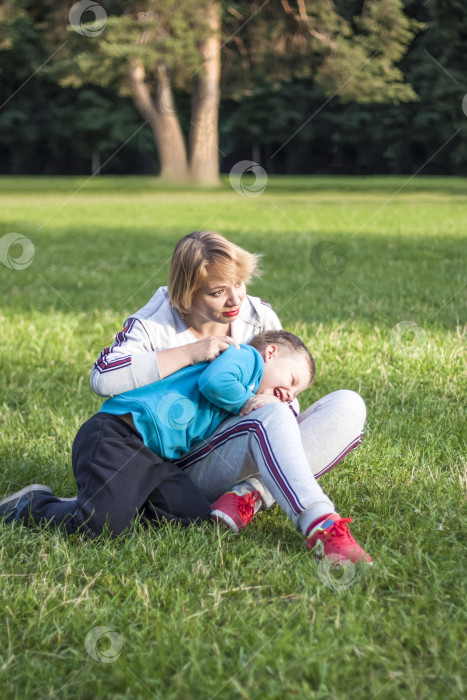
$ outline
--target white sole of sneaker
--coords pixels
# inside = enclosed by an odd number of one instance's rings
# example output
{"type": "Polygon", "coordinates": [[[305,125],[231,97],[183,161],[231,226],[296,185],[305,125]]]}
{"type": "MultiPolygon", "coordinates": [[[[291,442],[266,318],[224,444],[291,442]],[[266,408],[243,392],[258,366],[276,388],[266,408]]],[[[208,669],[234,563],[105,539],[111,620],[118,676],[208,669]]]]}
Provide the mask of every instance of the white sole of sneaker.
{"type": "Polygon", "coordinates": [[[20,498],[27,493],[38,491],[44,491],[51,494],[53,493],[51,488],[48,486],[40,484],[32,484],[28,486],[1,500],[0,502],[0,506],[8,503],[12,501],[20,498]]]}
{"type": "Polygon", "coordinates": [[[217,522],[221,521],[225,523],[235,534],[239,534],[239,530],[235,523],[228,515],[223,512],[219,510],[215,510],[211,512],[211,517],[217,522]]]}

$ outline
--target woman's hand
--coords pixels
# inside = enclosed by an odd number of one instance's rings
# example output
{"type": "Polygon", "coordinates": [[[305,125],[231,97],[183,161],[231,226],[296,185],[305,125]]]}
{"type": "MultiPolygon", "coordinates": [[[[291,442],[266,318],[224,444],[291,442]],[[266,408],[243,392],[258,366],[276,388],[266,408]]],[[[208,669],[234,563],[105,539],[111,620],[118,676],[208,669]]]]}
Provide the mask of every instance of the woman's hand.
{"type": "Polygon", "coordinates": [[[209,336],[198,341],[178,347],[160,351],[157,352],[157,359],[160,377],[164,378],[182,368],[202,362],[211,361],[224,351],[231,345],[239,347],[238,343],[228,336],[209,336]]]}
{"type": "Polygon", "coordinates": [[[257,394],[249,399],[241,408],[239,412],[239,416],[242,417],[248,414],[252,411],[257,409],[264,405],[274,402],[280,402],[280,399],[272,395],[266,394],[257,394]]]}
{"type": "Polygon", "coordinates": [[[210,336],[188,345],[191,352],[191,364],[196,364],[201,362],[212,361],[221,353],[227,349],[229,345],[233,345],[239,349],[238,343],[228,336],[210,336]]]}

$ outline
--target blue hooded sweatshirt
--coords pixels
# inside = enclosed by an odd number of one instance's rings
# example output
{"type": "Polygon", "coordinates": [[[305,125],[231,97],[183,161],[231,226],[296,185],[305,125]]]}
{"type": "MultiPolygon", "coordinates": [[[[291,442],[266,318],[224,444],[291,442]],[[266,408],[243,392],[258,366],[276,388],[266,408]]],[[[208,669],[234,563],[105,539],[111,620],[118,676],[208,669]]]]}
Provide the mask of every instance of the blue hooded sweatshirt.
{"type": "Polygon", "coordinates": [[[140,434],[145,445],[164,459],[175,459],[188,452],[193,445],[210,436],[229,414],[237,415],[244,403],[256,393],[260,385],[264,369],[264,361],[260,353],[253,347],[241,344],[239,349],[232,345],[211,362],[205,362],[186,367],[159,381],[117,395],[105,401],[99,411],[117,415],[131,414],[136,429],[140,434]]]}

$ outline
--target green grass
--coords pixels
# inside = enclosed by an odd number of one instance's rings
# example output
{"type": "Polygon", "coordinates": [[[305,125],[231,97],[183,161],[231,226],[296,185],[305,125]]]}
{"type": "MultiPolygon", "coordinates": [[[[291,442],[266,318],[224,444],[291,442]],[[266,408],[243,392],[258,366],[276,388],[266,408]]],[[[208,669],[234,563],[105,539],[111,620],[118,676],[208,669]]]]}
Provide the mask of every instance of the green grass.
{"type": "MultiPolygon", "coordinates": [[[[305,551],[303,540],[277,507],[257,517],[239,538],[205,525],[186,529],[137,527],[127,539],[92,542],[54,532],[0,524],[0,584],[1,588],[0,691],[2,698],[264,698],[368,699],[465,697],[465,598],[466,397],[465,365],[467,180],[458,178],[270,178],[265,192],[257,198],[242,197],[227,185],[205,191],[164,186],[156,178],[0,178],[0,237],[14,231],[32,240],[36,252],[32,264],[22,271],[0,264],[1,319],[2,325],[0,414],[2,425],[0,493],[9,493],[34,480],[49,484],[62,495],[75,495],[69,455],[76,428],[101,405],[89,388],[89,372],[95,358],[124,319],[166,281],[170,256],[177,239],[191,230],[210,227],[263,256],[263,275],[249,290],[272,303],[286,328],[300,334],[314,351],[318,368],[315,384],[301,397],[303,406],[336,388],[359,390],[368,405],[367,433],[361,447],[321,481],[343,515],[354,517],[353,533],[376,560],[372,571],[349,570],[347,580],[330,579],[305,551]],[[95,644],[99,625],[115,631],[112,664],[93,659],[84,645],[106,654],[105,638],[95,644]],[[393,329],[406,320],[416,328],[398,336],[393,329]]],[[[9,250],[14,259],[22,252],[19,246],[9,250]]]]}

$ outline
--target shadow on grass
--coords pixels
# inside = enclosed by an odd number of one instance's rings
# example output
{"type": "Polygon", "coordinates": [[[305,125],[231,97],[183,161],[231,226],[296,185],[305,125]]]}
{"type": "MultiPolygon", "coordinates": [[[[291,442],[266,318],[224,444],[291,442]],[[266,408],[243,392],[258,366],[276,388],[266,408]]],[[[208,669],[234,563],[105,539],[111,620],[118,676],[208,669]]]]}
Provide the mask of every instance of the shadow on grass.
{"type": "MultiPolygon", "coordinates": [[[[420,326],[435,324],[437,328],[453,329],[466,312],[465,263],[467,251],[465,240],[442,233],[424,238],[368,233],[353,236],[344,232],[329,234],[298,234],[294,231],[279,233],[246,233],[235,235],[235,241],[250,250],[263,253],[263,276],[250,285],[249,292],[270,302],[285,327],[303,323],[360,323],[392,327],[402,320],[415,320],[420,326]]],[[[136,233],[123,227],[68,227],[55,232],[37,232],[36,224],[11,221],[1,227],[5,231],[19,231],[34,242],[35,255],[30,265],[22,270],[0,266],[0,287],[5,311],[47,313],[54,310],[60,313],[118,315],[122,320],[146,303],[158,286],[166,284],[174,245],[184,232],[178,227],[139,227],[136,233]]],[[[21,248],[17,246],[16,253],[12,250],[13,257],[21,255],[21,248]]]]}
{"type": "MultiPolygon", "coordinates": [[[[467,178],[452,176],[427,176],[419,175],[411,180],[413,173],[399,175],[339,176],[268,175],[267,192],[276,191],[282,195],[290,193],[339,192],[392,194],[401,188],[407,193],[435,192],[465,197],[467,193],[467,178]]],[[[109,193],[121,191],[127,193],[195,192],[201,194],[224,190],[231,191],[228,173],[222,174],[219,187],[198,187],[194,185],[170,184],[155,176],[119,176],[105,175],[97,177],[81,176],[0,176],[0,191],[15,194],[23,194],[28,192],[73,193],[78,189],[83,190],[87,193],[109,193]]]]}

